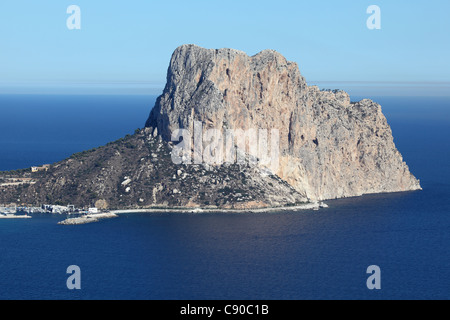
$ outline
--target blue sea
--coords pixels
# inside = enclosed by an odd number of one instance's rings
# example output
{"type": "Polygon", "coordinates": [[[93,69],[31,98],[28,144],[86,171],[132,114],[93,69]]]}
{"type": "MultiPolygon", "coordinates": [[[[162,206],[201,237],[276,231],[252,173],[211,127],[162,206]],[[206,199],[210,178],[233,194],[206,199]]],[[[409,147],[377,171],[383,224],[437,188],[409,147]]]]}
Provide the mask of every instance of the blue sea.
{"type": "MultiPolygon", "coordinates": [[[[129,214],[91,224],[76,226],[56,225],[65,217],[57,215],[36,215],[31,219],[0,219],[0,299],[289,299],[450,299],[450,98],[410,97],[370,97],[381,104],[392,129],[396,144],[414,175],[421,180],[423,191],[365,196],[356,198],[327,201],[329,208],[315,211],[257,214],[129,214]],[[81,269],[81,290],[68,290],[66,268],[75,264],[81,269]],[[366,269],[372,265],[380,266],[381,273],[381,290],[368,290],[366,269]]],[[[156,97],[138,96],[0,95],[0,170],[10,170],[59,161],[73,153],[99,146],[128,134],[143,126],[156,97]]]]}

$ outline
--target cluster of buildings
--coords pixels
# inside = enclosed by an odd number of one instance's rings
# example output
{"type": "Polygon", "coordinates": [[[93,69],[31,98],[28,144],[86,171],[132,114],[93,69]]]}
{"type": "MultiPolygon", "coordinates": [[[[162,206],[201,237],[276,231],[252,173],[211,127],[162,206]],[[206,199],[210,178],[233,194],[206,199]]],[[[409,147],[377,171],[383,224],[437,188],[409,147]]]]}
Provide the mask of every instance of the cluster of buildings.
{"type": "Polygon", "coordinates": [[[49,213],[64,214],[69,213],[78,213],[91,214],[95,214],[99,212],[97,208],[93,207],[94,208],[88,208],[87,210],[83,209],[78,209],[74,207],[76,206],[70,205],[66,206],[52,205],[42,205],[42,209],[49,213]]]}
{"type": "Polygon", "coordinates": [[[41,213],[64,214],[70,214],[74,213],[83,214],[95,214],[99,213],[98,208],[92,207],[94,208],[83,209],[79,209],[72,205],[65,206],[55,205],[49,205],[45,204],[40,207],[36,207],[18,206],[15,204],[11,204],[8,206],[0,206],[0,213],[7,213],[14,214],[19,212],[30,213],[28,214],[35,213],[41,213]]]}
{"type": "Polygon", "coordinates": [[[45,164],[39,167],[35,166],[31,167],[31,172],[33,172],[48,171],[50,167],[50,164],[45,164]]]}

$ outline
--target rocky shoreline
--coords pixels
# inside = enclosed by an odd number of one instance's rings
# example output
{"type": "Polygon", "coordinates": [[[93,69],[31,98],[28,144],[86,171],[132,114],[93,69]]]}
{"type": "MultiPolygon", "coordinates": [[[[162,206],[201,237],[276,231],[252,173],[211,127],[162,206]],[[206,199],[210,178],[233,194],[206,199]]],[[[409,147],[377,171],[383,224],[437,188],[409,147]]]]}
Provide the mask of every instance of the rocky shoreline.
{"type": "Polygon", "coordinates": [[[14,215],[10,214],[12,215],[0,215],[0,219],[25,219],[32,218],[31,216],[25,215],[14,215]]]}
{"type": "Polygon", "coordinates": [[[90,223],[97,222],[102,219],[114,218],[118,217],[116,214],[112,213],[108,212],[110,213],[103,213],[86,215],[81,217],[73,218],[69,218],[62,221],[58,222],[59,225],[78,225],[90,223]]]}
{"type": "Polygon", "coordinates": [[[328,204],[315,202],[313,203],[306,203],[301,205],[281,207],[250,209],[235,209],[213,208],[158,208],[136,209],[113,210],[107,213],[92,214],[74,218],[69,218],[57,223],[60,225],[78,225],[91,223],[100,221],[101,219],[116,218],[121,214],[144,213],[199,213],[197,214],[206,213],[266,213],[270,212],[275,213],[290,211],[311,210],[318,210],[321,208],[328,208],[328,204]]]}
{"type": "Polygon", "coordinates": [[[276,207],[259,208],[251,209],[236,209],[214,208],[158,208],[136,209],[113,210],[110,212],[116,214],[139,213],[171,213],[175,212],[180,213],[256,213],[279,212],[291,211],[310,210],[318,210],[321,208],[326,208],[329,206],[324,203],[313,202],[294,206],[276,207]]]}

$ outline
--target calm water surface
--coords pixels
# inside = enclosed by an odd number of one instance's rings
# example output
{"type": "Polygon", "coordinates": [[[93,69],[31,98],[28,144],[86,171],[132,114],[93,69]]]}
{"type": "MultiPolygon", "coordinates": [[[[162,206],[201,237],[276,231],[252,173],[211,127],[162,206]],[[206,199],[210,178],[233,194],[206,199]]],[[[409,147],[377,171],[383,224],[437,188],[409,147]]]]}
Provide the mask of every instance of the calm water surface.
{"type": "MultiPolygon", "coordinates": [[[[35,215],[33,219],[17,220],[0,219],[0,299],[450,299],[450,204],[450,100],[442,98],[408,98],[372,97],[380,102],[392,128],[397,146],[414,174],[421,180],[424,191],[365,196],[357,198],[328,201],[330,208],[317,211],[275,214],[123,214],[118,218],[80,226],[57,226],[63,216],[35,215]],[[380,265],[382,286],[381,291],[369,291],[366,286],[366,268],[371,265],[380,265]],[[81,269],[81,290],[71,291],[66,288],[66,267],[77,264],[81,269]]],[[[0,112],[8,118],[0,128],[0,171],[60,160],[74,152],[98,146],[132,132],[144,124],[155,97],[114,97],[76,96],[69,99],[63,96],[0,96],[0,112]]]]}

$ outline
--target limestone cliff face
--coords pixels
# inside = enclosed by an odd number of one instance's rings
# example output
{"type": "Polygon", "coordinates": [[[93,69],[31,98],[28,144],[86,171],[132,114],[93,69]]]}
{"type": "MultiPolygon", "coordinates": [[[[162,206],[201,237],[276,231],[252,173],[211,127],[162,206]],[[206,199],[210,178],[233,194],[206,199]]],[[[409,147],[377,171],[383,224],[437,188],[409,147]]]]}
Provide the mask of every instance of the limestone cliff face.
{"type": "Polygon", "coordinates": [[[342,91],[320,91],[317,87],[309,86],[301,75],[297,64],[286,60],[281,54],[271,50],[265,50],[251,57],[244,53],[233,49],[206,49],[193,45],[183,45],[175,50],[170,63],[165,90],[159,98],[145,126],[156,128],[163,139],[170,140],[172,131],[183,128],[193,131],[193,121],[202,121],[204,128],[229,129],[278,129],[280,133],[280,165],[276,174],[303,195],[312,200],[320,200],[354,196],[371,193],[394,192],[420,189],[419,181],[412,175],[394,144],[391,130],[378,104],[370,100],[351,103],[348,94],[342,91]]]}

